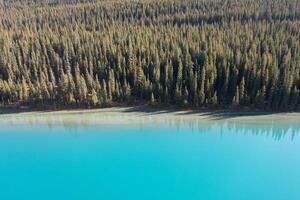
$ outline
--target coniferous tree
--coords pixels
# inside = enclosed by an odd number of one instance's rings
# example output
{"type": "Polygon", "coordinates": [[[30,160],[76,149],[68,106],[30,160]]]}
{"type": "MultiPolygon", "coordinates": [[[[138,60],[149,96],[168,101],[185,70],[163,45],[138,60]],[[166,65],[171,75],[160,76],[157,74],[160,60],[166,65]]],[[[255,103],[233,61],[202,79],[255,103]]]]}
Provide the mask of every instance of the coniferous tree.
{"type": "Polygon", "coordinates": [[[299,109],[300,99],[299,95],[300,85],[300,34],[299,19],[300,5],[297,0],[272,1],[272,10],[268,1],[252,0],[219,1],[203,0],[176,1],[168,0],[151,1],[143,0],[138,2],[125,0],[121,2],[85,0],[63,0],[59,2],[36,0],[6,0],[0,6],[0,105],[5,106],[24,105],[37,106],[108,106],[115,102],[125,103],[135,101],[163,104],[170,104],[200,107],[220,107],[243,106],[276,110],[299,109]]]}

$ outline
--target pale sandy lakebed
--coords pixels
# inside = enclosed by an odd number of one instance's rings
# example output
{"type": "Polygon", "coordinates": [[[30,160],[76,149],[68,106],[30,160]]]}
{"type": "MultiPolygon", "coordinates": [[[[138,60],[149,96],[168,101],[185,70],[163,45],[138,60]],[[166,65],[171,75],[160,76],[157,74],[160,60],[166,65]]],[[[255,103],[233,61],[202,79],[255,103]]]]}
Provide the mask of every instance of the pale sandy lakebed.
{"type": "Polygon", "coordinates": [[[158,109],[143,106],[139,107],[119,107],[95,109],[85,109],[54,111],[39,111],[10,114],[4,114],[0,115],[0,125],[10,127],[18,125],[34,126],[39,125],[46,125],[50,127],[61,125],[66,128],[88,126],[149,126],[177,126],[175,127],[188,126],[201,129],[211,127],[217,125],[220,127],[225,128],[245,129],[256,134],[261,133],[265,133],[273,135],[275,137],[285,135],[290,132],[293,136],[297,135],[300,129],[300,113],[279,113],[257,112],[240,112],[218,111],[210,112],[185,110],[187,111],[158,109]]]}
{"type": "Polygon", "coordinates": [[[47,121],[58,122],[62,120],[66,122],[84,122],[82,121],[98,124],[98,123],[115,124],[140,123],[144,121],[156,123],[163,123],[167,121],[194,122],[212,122],[218,120],[246,123],[283,123],[287,122],[294,123],[300,123],[300,113],[296,112],[289,112],[275,113],[268,112],[226,111],[204,111],[161,109],[141,106],[143,107],[114,107],[110,108],[88,109],[61,110],[57,111],[33,111],[17,113],[6,113],[0,114],[0,123],[9,122],[14,122],[18,123],[31,121],[32,122],[43,123],[47,121]]]}

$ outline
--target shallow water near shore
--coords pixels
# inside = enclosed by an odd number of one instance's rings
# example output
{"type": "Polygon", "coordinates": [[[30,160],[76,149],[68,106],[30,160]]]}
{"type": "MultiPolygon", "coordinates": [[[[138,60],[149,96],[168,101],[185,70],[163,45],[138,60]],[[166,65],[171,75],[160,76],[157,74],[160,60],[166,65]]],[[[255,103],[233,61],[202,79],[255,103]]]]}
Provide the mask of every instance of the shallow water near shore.
{"type": "Polygon", "coordinates": [[[265,199],[280,200],[284,199],[295,200],[300,199],[300,115],[296,113],[283,114],[197,113],[148,110],[144,112],[129,108],[84,111],[58,112],[42,112],[0,115],[0,199],[28,199],[32,200],[43,199],[131,199],[165,199],[179,200],[186,199],[205,199],[240,200],[265,199]]]}

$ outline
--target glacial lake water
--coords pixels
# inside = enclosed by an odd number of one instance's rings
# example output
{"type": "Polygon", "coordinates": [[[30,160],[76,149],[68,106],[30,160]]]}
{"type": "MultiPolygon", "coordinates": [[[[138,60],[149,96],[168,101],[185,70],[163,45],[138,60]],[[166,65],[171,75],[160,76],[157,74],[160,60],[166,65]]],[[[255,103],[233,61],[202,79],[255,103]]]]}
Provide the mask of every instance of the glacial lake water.
{"type": "Polygon", "coordinates": [[[0,200],[7,200],[75,200],[79,199],[100,200],[217,200],[266,200],[300,200],[300,114],[274,114],[254,116],[241,116],[218,113],[209,114],[205,113],[159,112],[139,112],[128,109],[105,109],[86,112],[68,112],[13,114],[0,115],[0,200]]]}

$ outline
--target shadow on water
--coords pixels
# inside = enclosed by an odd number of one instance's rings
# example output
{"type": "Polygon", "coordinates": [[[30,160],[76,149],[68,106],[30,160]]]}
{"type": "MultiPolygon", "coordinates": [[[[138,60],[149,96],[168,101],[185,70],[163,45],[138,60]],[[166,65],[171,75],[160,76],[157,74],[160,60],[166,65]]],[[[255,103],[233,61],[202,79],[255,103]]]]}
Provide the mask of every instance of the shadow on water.
{"type": "Polygon", "coordinates": [[[127,113],[138,113],[146,115],[153,115],[166,114],[170,113],[169,114],[178,112],[181,110],[174,108],[162,108],[146,106],[134,106],[136,107],[132,107],[126,108],[120,112],[127,113]]]}
{"type": "Polygon", "coordinates": [[[139,106],[135,107],[125,108],[122,112],[129,113],[141,113],[147,115],[153,115],[166,114],[171,113],[169,114],[184,115],[191,115],[207,117],[216,120],[231,119],[229,118],[245,117],[266,116],[274,115],[275,114],[279,114],[280,112],[255,111],[236,111],[224,110],[214,111],[206,109],[186,110],[175,108],[169,107],[171,108],[158,108],[146,106],[139,106]]]}
{"type": "Polygon", "coordinates": [[[194,111],[187,113],[184,114],[198,114],[202,116],[206,116],[216,120],[221,120],[233,118],[244,117],[251,117],[264,116],[268,116],[276,114],[278,114],[279,113],[271,112],[252,112],[248,111],[246,112],[238,112],[220,111],[214,111],[205,113],[193,112],[194,111]]]}
{"type": "Polygon", "coordinates": [[[158,132],[164,127],[171,128],[171,130],[177,129],[179,133],[182,130],[199,134],[208,134],[214,132],[221,135],[226,132],[247,135],[265,136],[270,137],[277,141],[284,138],[292,140],[300,133],[300,113],[291,114],[266,112],[239,112],[199,110],[197,111],[185,111],[172,108],[163,110],[158,108],[141,106],[134,107],[110,109],[92,110],[88,111],[56,112],[52,113],[46,112],[40,112],[28,114],[18,114],[0,115],[0,126],[2,127],[0,133],[6,132],[15,129],[19,131],[23,129],[33,130],[38,127],[42,127],[46,130],[57,133],[64,129],[68,133],[95,132],[99,133],[111,129],[117,128],[121,130],[124,128],[143,129],[151,128],[158,132]]]}
{"type": "MultiPolygon", "coordinates": [[[[229,111],[227,110],[213,111],[205,109],[201,110],[184,110],[173,108],[163,109],[144,106],[128,108],[122,111],[126,113],[140,113],[145,116],[153,116],[157,118],[164,114],[171,114],[175,116],[179,116],[173,124],[175,123],[177,127],[189,125],[192,128],[198,128],[199,132],[208,132],[212,127],[216,127],[220,128],[220,133],[222,133],[224,128],[232,132],[236,132],[244,134],[249,134],[260,136],[266,136],[271,137],[276,140],[280,140],[289,135],[292,141],[300,132],[300,115],[292,117],[286,113],[278,112],[254,111],[229,111]],[[185,120],[185,116],[193,116],[193,120],[185,120]]],[[[298,113],[293,113],[297,115],[298,113]]]]}
{"type": "MultiPolygon", "coordinates": [[[[195,115],[206,116],[215,119],[225,119],[239,117],[247,116],[247,117],[251,116],[255,117],[256,116],[260,116],[277,114],[283,112],[277,112],[255,111],[247,111],[229,110],[195,109],[182,109],[175,107],[167,106],[153,107],[146,105],[140,105],[142,106],[126,107],[116,107],[117,109],[124,108],[121,110],[117,110],[117,112],[130,113],[138,113],[146,115],[150,115],[165,114],[172,113],[178,115],[195,115]]],[[[19,108],[0,108],[0,116],[6,114],[15,114],[28,113],[32,112],[40,114],[45,113],[50,113],[56,111],[62,111],[59,115],[68,114],[70,113],[63,111],[71,111],[76,114],[85,114],[88,110],[88,113],[98,113],[103,111],[100,109],[86,109],[74,108],[69,110],[59,109],[41,109],[19,108]]],[[[114,107],[111,108],[114,109],[114,107]]]]}
{"type": "Polygon", "coordinates": [[[49,113],[54,111],[58,111],[60,110],[52,109],[46,109],[40,108],[42,109],[36,108],[33,109],[28,107],[22,108],[6,108],[0,107],[0,117],[1,115],[14,114],[18,114],[34,112],[35,113],[49,113]]]}

